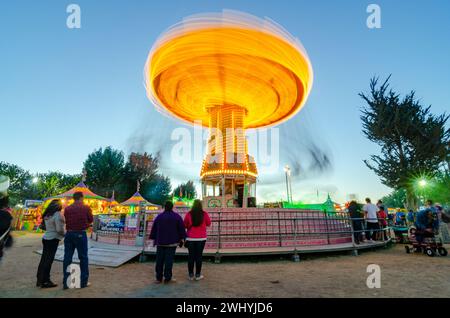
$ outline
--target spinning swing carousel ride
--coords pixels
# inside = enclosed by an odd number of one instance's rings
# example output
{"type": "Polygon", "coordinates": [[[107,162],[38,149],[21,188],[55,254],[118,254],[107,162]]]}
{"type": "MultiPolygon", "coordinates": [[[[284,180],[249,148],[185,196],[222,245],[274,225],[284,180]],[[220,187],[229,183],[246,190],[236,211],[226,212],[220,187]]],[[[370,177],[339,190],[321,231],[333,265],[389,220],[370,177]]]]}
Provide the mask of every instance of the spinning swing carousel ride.
{"type": "Polygon", "coordinates": [[[297,113],[305,104],[313,83],[313,71],[307,54],[301,43],[275,22],[232,11],[224,11],[223,13],[198,15],[187,18],[170,28],[159,37],[149,54],[145,68],[145,80],[148,97],[160,111],[190,124],[198,124],[209,129],[209,138],[207,142],[207,153],[201,167],[200,176],[202,184],[202,195],[205,206],[212,207],[249,207],[256,206],[256,183],[258,172],[254,157],[248,154],[248,146],[246,138],[246,130],[273,126],[286,121],[297,113]]]}

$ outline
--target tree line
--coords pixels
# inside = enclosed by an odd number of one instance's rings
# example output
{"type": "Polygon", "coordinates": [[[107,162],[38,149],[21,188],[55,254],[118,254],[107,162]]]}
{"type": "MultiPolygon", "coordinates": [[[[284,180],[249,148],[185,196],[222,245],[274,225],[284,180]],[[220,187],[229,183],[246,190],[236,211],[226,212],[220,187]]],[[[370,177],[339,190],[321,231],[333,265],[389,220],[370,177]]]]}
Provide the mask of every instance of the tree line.
{"type": "MultiPolygon", "coordinates": [[[[162,204],[174,195],[178,197],[181,192],[183,197],[196,198],[196,193],[194,183],[190,181],[180,185],[172,192],[172,187],[170,179],[159,172],[159,156],[146,153],[131,153],[126,159],[123,152],[109,147],[98,149],[89,154],[83,165],[83,169],[85,176],[85,182],[93,192],[106,198],[111,198],[113,194],[115,199],[119,202],[125,201],[136,192],[139,184],[139,193],[147,200],[156,204],[162,204]]],[[[15,205],[23,202],[27,199],[40,200],[62,193],[72,188],[82,180],[82,174],[66,174],[55,171],[44,173],[33,174],[17,165],[4,162],[0,162],[0,174],[10,177],[10,187],[9,191],[11,204],[15,205]]]]}

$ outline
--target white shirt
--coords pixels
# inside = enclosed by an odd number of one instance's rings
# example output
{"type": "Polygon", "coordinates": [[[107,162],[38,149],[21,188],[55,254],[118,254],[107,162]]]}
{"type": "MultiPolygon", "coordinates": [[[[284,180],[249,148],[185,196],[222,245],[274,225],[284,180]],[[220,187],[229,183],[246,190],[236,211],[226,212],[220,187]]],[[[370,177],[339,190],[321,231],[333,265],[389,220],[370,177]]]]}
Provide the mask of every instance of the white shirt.
{"type": "Polygon", "coordinates": [[[372,223],[378,223],[377,215],[378,209],[378,208],[375,204],[369,203],[364,205],[363,210],[364,211],[367,213],[367,222],[372,223]]]}

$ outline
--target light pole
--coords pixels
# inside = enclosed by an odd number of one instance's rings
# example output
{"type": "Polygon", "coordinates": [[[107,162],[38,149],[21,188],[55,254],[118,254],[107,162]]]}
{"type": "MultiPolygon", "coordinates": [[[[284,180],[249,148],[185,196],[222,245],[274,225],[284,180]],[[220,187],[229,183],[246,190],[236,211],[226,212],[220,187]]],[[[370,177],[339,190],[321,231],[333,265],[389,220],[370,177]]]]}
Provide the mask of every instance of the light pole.
{"type": "Polygon", "coordinates": [[[290,183],[290,168],[287,164],[284,168],[286,180],[287,199],[287,201],[290,203],[292,203],[292,195],[290,183]]]}

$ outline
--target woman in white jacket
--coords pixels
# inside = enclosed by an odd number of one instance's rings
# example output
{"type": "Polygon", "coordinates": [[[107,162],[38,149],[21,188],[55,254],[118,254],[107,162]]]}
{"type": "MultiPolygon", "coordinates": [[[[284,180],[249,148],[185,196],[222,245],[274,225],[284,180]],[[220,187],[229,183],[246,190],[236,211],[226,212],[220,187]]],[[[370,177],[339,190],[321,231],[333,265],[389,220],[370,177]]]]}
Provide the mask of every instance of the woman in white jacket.
{"type": "Polygon", "coordinates": [[[65,220],[62,211],[62,205],[60,200],[54,199],[45,210],[42,216],[42,222],[45,222],[45,233],[42,240],[43,246],[43,251],[37,273],[37,287],[48,288],[56,287],[57,285],[50,280],[50,275],[51,269],[60,240],[64,239],[65,229],[65,220]]]}

